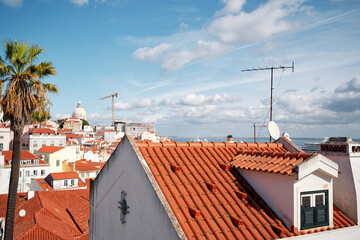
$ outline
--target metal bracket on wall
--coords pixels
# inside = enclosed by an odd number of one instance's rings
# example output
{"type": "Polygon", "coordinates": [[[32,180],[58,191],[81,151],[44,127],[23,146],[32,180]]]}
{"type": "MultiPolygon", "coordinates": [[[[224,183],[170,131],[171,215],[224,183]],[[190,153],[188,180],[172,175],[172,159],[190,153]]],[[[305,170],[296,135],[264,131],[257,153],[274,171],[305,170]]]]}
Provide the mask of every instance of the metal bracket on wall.
{"type": "Polygon", "coordinates": [[[128,209],[130,208],[127,204],[126,198],[127,194],[126,191],[122,191],[121,194],[121,201],[118,202],[119,206],[118,207],[121,211],[121,215],[120,220],[122,224],[126,223],[126,221],[125,217],[127,213],[129,213],[128,209]]]}

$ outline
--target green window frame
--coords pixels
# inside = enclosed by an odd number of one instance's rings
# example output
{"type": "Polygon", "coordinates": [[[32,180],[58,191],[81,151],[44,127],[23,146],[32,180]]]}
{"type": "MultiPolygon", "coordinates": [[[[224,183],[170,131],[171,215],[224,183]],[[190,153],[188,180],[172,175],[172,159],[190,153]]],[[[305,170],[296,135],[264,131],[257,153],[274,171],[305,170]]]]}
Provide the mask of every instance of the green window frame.
{"type": "Polygon", "coordinates": [[[329,225],[329,211],[328,194],[328,190],[322,190],[318,191],[300,192],[301,216],[301,230],[329,225]]]}

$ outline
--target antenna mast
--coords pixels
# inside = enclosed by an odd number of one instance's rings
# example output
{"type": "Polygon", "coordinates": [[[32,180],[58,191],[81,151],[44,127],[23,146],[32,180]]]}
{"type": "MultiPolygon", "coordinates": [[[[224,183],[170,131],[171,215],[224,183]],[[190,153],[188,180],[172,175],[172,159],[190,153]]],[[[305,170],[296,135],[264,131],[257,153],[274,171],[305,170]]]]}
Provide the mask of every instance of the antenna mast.
{"type": "MultiPolygon", "coordinates": [[[[283,66],[281,65],[277,67],[271,66],[273,67],[262,67],[247,69],[241,70],[242,72],[251,71],[258,71],[271,70],[271,88],[270,105],[270,121],[272,121],[272,117],[273,101],[273,70],[280,69],[284,70],[288,68],[291,68],[293,73],[294,71],[294,62],[292,62],[292,66],[283,66]]],[[[270,143],[271,141],[271,136],[270,138],[270,143]]],[[[255,130],[255,125],[254,128],[255,130]]]]}

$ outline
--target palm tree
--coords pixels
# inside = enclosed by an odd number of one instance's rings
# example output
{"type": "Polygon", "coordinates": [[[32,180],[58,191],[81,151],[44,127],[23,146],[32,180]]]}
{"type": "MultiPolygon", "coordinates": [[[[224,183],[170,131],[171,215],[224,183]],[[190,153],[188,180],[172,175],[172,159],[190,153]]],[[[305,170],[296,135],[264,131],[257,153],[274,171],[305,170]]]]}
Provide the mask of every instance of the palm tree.
{"type": "Polygon", "coordinates": [[[5,239],[13,239],[14,220],[19,176],[20,162],[22,147],[22,137],[24,126],[29,123],[35,110],[42,111],[49,108],[50,102],[48,96],[49,92],[58,92],[58,88],[52,84],[46,84],[41,81],[43,77],[56,74],[55,70],[51,62],[42,62],[36,65],[35,63],[39,56],[44,50],[37,45],[31,45],[24,43],[19,43],[16,41],[8,41],[4,42],[5,50],[5,54],[4,58],[0,58],[0,103],[3,114],[3,120],[9,121],[14,132],[13,149],[13,154],[11,166],[11,173],[9,187],[6,218],[5,239]]]}

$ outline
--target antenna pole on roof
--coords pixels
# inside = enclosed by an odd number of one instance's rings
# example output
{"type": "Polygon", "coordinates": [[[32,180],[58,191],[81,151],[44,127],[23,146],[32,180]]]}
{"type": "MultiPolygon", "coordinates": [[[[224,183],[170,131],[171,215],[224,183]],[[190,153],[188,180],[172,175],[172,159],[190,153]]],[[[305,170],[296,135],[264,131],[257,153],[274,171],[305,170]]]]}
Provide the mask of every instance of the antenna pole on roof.
{"type": "MultiPolygon", "coordinates": [[[[271,66],[273,67],[260,67],[256,68],[246,69],[241,70],[242,72],[251,71],[258,71],[271,70],[271,88],[270,105],[270,121],[272,121],[272,117],[273,113],[272,109],[273,101],[273,70],[280,69],[284,70],[288,68],[291,68],[293,73],[294,71],[294,62],[292,62],[292,66],[283,66],[281,65],[277,67],[271,66]]],[[[271,141],[271,136],[270,138],[270,143],[271,141]]],[[[254,126],[255,128],[255,125],[254,126]]]]}

